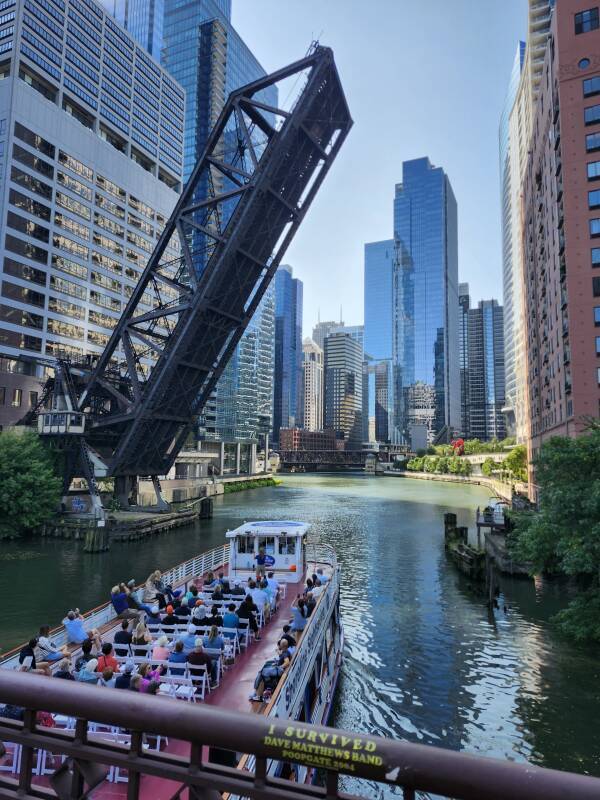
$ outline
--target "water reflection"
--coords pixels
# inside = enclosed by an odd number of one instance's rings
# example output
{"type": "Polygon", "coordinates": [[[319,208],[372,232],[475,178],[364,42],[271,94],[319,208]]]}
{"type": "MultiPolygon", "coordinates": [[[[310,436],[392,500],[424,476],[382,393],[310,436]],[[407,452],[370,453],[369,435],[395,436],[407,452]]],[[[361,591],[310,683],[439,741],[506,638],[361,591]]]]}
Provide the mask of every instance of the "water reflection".
{"type": "MultiPolygon", "coordinates": [[[[300,518],[313,523],[315,533],[335,546],[342,565],[342,606],[346,635],[345,662],[333,721],[340,726],[504,758],[531,761],[553,767],[600,774],[600,704],[598,652],[572,647],[558,637],[547,621],[565,601],[565,589],[554,583],[502,579],[500,609],[490,616],[483,601],[445,559],[443,544],[443,512],[454,511],[460,525],[473,525],[473,510],[487,502],[487,492],[477,488],[410,480],[359,476],[288,476],[281,487],[230,495],[216,502],[214,519],[161,537],[115,547],[107,554],[85,555],[76,544],[52,541],[5,545],[0,560],[0,589],[4,602],[0,634],[5,648],[26,638],[40,622],[56,622],[72,604],[86,609],[105,601],[111,585],[119,579],[142,579],[158,565],[166,567],[223,542],[223,532],[246,520],[262,518],[300,518]]],[[[372,788],[368,797],[398,796],[392,791],[372,788]]]]}

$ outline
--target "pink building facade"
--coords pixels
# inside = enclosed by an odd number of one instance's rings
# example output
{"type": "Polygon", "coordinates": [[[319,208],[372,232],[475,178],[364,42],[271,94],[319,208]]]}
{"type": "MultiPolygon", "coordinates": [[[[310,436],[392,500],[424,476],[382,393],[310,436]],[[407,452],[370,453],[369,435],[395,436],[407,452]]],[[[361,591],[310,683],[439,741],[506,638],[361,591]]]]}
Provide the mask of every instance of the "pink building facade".
{"type": "Polygon", "coordinates": [[[552,436],[576,436],[584,430],[587,417],[599,417],[600,394],[600,9],[579,0],[560,0],[555,6],[537,101],[534,108],[533,131],[523,189],[523,261],[525,296],[527,371],[527,401],[530,460],[536,456],[542,443],[552,436]]]}

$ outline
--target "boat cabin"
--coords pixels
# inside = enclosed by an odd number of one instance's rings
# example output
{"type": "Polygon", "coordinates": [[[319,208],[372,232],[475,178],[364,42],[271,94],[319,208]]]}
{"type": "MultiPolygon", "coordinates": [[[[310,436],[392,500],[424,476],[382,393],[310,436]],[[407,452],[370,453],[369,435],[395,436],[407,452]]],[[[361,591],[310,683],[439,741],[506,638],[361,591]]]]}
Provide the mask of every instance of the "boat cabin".
{"type": "Polygon", "coordinates": [[[245,523],[232,531],[225,533],[230,542],[229,575],[230,582],[236,579],[247,581],[248,577],[256,574],[257,564],[256,556],[264,548],[266,572],[274,571],[276,580],[289,583],[301,580],[305,570],[306,558],[305,548],[306,536],[310,526],[306,523],[291,521],[265,521],[245,523]]]}

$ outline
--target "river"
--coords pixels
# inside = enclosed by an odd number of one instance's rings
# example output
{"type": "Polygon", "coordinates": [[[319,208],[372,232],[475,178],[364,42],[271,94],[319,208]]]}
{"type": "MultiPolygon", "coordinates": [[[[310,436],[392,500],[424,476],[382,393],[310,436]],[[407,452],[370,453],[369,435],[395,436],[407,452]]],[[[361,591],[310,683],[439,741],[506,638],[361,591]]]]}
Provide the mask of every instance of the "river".
{"type": "Polygon", "coordinates": [[[525,760],[551,767],[600,775],[600,663],[597,650],[575,648],[558,636],[548,620],[565,602],[561,585],[503,578],[499,610],[490,616],[482,600],[446,559],[443,544],[443,512],[455,511],[460,525],[473,525],[473,509],[487,502],[488,492],[479,487],[404,479],[354,475],[284,476],[282,485],[217,498],[214,518],[164,536],[114,547],[106,554],[84,554],[78,544],[52,540],[3,543],[0,555],[0,595],[3,599],[0,627],[0,643],[5,651],[33,634],[40,623],[57,624],[69,607],[91,608],[106,601],[111,586],[119,580],[142,580],[157,566],[164,569],[223,542],[223,532],[249,519],[294,518],[313,522],[315,532],[336,548],[342,567],[342,609],[346,635],[345,660],[333,722],[339,726],[508,759],[525,760]]]}

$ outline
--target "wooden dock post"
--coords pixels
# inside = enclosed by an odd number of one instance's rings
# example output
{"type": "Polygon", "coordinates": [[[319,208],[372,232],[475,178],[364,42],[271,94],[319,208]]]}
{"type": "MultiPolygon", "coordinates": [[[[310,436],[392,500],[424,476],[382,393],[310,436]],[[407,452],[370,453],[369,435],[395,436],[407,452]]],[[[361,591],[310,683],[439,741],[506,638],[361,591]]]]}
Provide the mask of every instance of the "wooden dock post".
{"type": "Polygon", "coordinates": [[[87,529],[85,533],[83,550],[90,553],[107,551],[110,546],[110,540],[109,531],[106,525],[99,527],[96,524],[94,520],[94,524],[87,529]]]}

